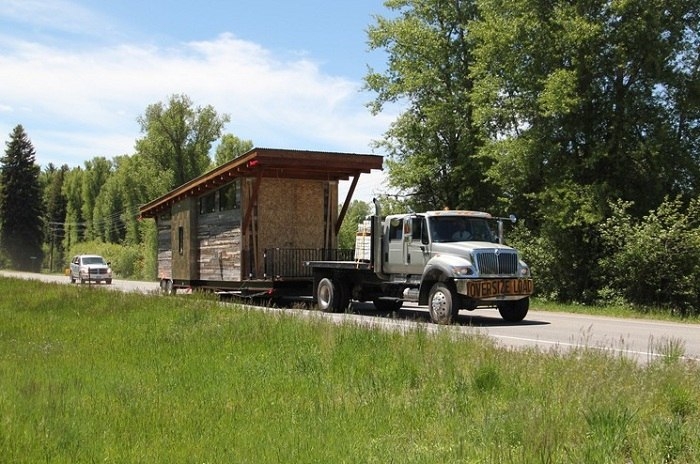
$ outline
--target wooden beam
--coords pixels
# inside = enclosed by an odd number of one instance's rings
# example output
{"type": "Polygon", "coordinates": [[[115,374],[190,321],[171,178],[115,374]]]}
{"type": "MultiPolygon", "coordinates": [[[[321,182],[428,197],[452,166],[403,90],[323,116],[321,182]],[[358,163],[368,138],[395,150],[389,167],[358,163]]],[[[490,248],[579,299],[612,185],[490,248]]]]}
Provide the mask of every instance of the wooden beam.
{"type": "Polygon", "coordinates": [[[257,178],[256,176],[255,183],[253,189],[253,193],[248,205],[247,204],[245,215],[244,213],[242,228],[243,233],[247,233],[249,227],[252,220],[252,211],[254,206],[257,202],[259,189],[261,184],[262,176],[262,172],[259,172],[257,178]]]}
{"type": "Polygon", "coordinates": [[[337,220],[335,227],[335,233],[337,237],[341,226],[348,209],[351,200],[360,177],[360,173],[357,173],[354,177],[347,194],[337,220]]]}

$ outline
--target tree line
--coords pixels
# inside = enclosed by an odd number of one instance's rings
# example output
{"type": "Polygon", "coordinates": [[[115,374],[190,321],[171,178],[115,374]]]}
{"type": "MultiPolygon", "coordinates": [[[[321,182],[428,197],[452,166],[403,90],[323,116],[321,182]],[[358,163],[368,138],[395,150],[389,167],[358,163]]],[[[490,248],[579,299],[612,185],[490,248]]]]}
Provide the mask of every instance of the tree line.
{"type": "Polygon", "coordinates": [[[36,163],[34,148],[23,127],[19,124],[10,135],[5,154],[0,161],[0,265],[23,270],[39,271],[42,267],[51,271],[61,271],[72,254],[87,252],[103,254],[111,259],[115,272],[122,276],[152,278],[155,274],[155,229],[151,221],[139,221],[138,207],[211,169],[228,161],[252,148],[253,143],[230,134],[222,134],[229,115],[219,115],[212,106],[196,106],[187,95],[172,95],[167,102],[149,105],[138,121],[143,136],[135,141],[135,154],[117,156],[111,159],[96,157],[77,167],[48,165],[43,171],[36,163]],[[213,161],[209,154],[215,141],[219,141],[213,161]]]}

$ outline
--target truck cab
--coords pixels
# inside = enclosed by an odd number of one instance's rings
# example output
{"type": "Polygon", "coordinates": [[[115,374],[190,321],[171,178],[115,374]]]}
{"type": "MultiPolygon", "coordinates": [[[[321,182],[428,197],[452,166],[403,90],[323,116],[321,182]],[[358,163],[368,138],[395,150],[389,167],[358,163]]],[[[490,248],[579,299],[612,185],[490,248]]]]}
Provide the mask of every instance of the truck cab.
{"type": "Polygon", "coordinates": [[[520,258],[517,250],[502,244],[502,218],[495,218],[483,211],[446,210],[387,216],[382,225],[382,238],[380,272],[393,282],[405,284],[404,297],[417,294],[417,303],[429,306],[432,320],[439,323],[449,323],[460,309],[472,310],[480,306],[496,306],[505,320],[520,321],[526,316],[529,306],[529,297],[533,289],[529,268],[520,258]]]}
{"type": "Polygon", "coordinates": [[[478,245],[467,243],[480,242],[482,247],[498,242],[498,237],[490,227],[488,220],[493,218],[486,213],[467,211],[453,211],[448,214],[440,212],[430,212],[422,214],[394,215],[387,217],[384,227],[384,246],[383,267],[386,272],[406,274],[422,274],[425,266],[436,253],[445,252],[463,254],[478,245]]]}

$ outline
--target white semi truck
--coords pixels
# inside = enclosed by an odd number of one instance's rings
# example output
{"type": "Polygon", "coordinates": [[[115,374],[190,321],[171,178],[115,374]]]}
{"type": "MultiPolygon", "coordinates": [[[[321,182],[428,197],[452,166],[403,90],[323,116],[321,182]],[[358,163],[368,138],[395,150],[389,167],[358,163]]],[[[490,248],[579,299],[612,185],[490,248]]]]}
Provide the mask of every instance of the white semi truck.
{"type": "Polygon", "coordinates": [[[503,319],[510,322],[520,322],[526,317],[529,307],[529,298],[533,291],[533,282],[528,265],[522,261],[517,250],[503,244],[503,218],[495,218],[485,212],[458,210],[449,210],[389,215],[383,219],[379,203],[375,200],[375,214],[358,229],[354,261],[307,261],[305,265],[312,269],[314,300],[322,311],[331,312],[345,311],[351,300],[373,302],[378,309],[391,311],[399,309],[405,301],[411,301],[428,307],[431,319],[436,324],[451,324],[460,310],[473,310],[479,307],[496,307],[503,319]]]}

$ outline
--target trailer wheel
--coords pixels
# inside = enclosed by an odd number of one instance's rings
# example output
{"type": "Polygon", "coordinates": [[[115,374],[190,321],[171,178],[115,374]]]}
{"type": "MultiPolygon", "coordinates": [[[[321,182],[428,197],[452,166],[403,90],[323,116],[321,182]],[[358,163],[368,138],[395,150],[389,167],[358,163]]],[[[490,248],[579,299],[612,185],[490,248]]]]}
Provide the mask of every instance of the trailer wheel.
{"type": "Polygon", "coordinates": [[[458,312],[456,292],[451,289],[448,284],[442,282],[438,282],[433,285],[430,291],[428,303],[431,319],[434,323],[444,325],[449,325],[458,312]]]}
{"type": "Polygon", "coordinates": [[[336,285],[330,278],[324,278],[319,281],[317,288],[317,301],[319,309],[324,312],[339,312],[345,309],[349,303],[349,297],[343,287],[336,285]]]}
{"type": "Polygon", "coordinates": [[[529,297],[527,297],[519,300],[502,302],[497,305],[498,310],[504,320],[508,322],[519,322],[523,320],[527,314],[529,309],[529,297]]]}
{"type": "Polygon", "coordinates": [[[173,285],[173,283],[172,279],[161,279],[160,284],[160,288],[161,292],[165,295],[174,295],[176,291],[173,285]]]}

